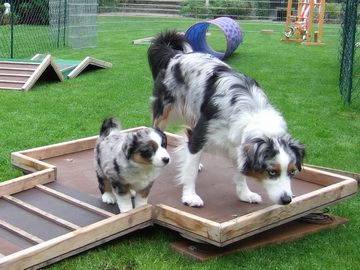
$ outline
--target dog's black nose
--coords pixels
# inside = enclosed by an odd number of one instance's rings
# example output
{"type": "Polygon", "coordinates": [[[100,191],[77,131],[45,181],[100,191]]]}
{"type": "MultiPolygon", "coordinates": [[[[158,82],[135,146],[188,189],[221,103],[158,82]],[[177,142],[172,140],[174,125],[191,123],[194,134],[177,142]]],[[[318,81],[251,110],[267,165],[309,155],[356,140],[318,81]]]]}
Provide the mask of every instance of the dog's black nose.
{"type": "Polygon", "coordinates": [[[171,159],[167,157],[163,157],[162,160],[165,164],[168,164],[170,160],[171,159]]]}
{"type": "Polygon", "coordinates": [[[283,205],[287,205],[287,204],[291,203],[292,199],[291,196],[285,195],[284,194],[281,198],[281,202],[283,205]]]}

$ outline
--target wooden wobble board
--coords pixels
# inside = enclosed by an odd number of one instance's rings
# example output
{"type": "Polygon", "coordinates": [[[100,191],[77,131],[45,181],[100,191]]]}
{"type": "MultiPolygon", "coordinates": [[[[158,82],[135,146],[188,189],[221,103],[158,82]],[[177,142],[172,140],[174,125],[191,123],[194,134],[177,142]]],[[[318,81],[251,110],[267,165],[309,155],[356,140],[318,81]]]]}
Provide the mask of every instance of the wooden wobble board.
{"type": "MultiPolygon", "coordinates": [[[[173,152],[178,136],[167,133],[170,153],[173,161],[163,169],[160,177],[156,181],[151,191],[148,205],[120,214],[117,205],[106,205],[102,202],[93,165],[93,149],[96,143],[97,136],[12,153],[12,163],[14,167],[29,174],[0,184],[0,207],[2,211],[0,222],[0,262],[0,269],[16,268],[20,269],[41,267],[78,253],[128,233],[156,223],[179,232],[187,237],[218,247],[223,247],[297,219],[315,210],[356,196],[357,188],[356,180],[344,175],[339,175],[307,166],[293,181],[293,189],[297,196],[291,204],[284,206],[274,205],[269,199],[259,183],[249,183],[252,190],[261,194],[264,202],[260,204],[249,204],[238,201],[232,179],[233,169],[226,160],[207,154],[201,159],[205,169],[199,173],[197,185],[198,192],[205,202],[205,206],[201,208],[193,208],[183,205],[180,200],[182,188],[174,182],[176,166],[176,157],[173,152]]],[[[123,132],[132,132],[143,128],[139,127],[123,132]]]]}

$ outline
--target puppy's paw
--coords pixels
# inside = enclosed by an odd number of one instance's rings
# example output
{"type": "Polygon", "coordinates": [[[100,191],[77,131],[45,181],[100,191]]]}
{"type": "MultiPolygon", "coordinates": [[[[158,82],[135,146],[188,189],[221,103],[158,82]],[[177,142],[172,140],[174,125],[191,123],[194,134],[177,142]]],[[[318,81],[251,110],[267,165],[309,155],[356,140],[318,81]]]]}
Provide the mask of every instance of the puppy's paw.
{"type": "Polygon", "coordinates": [[[241,194],[238,194],[240,200],[249,203],[261,203],[262,201],[262,199],[260,195],[256,193],[252,192],[245,192],[247,193],[242,192],[241,194]]]}
{"type": "Polygon", "coordinates": [[[196,195],[186,195],[182,196],[182,200],[183,204],[194,207],[202,207],[204,204],[202,200],[199,196],[195,194],[196,195]]]}
{"type": "Polygon", "coordinates": [[[106,192],[102,194],[102,201],[107,204],[114,204],[116,203],[116,199],[114,195],[110,192],[106,192]]]}

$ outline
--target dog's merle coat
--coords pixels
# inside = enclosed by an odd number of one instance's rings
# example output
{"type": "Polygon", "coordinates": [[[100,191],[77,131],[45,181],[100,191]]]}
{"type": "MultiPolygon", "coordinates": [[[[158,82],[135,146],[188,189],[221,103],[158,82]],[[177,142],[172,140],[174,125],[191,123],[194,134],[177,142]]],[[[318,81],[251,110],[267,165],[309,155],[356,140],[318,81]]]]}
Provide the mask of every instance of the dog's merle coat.
{"type": "Polygon", "coordinates": [[[202,206],[204,201],[196,194],[195,185],[201,155],[205,149],[223,155],[231,160],[235,168],[235,182],[240,200],[252,203],[261,202],[261,197],[257,194],[250,191],[245,180],[249,178],[254,178],[262,181],[266,190],[272,201],[279,204],[289,204],[292,199],[292,194],[290,180],[296,171],[300,170],[305,153],[305,147],[290,136],[287,132],[287,125],[281,114],[270,104],[266,95],[255,80],[233,69],[225,63],[211,55],[192,51],[191,46],[185,37],[173,31],[168,31],[157,35],[148,51],[148,59],[154,81],[154,88],[152,100],[153,126],[164,130],[169,120],[178,117],[184,120],[189,127],[186,140],[179,146],[180,158],[180,172],[179,179],[183,186],[182,202],[192,206],[202,206]]]}
{"type": "Polygon", "coordinates": [[[160,172],[160,168],[169,163],[170,159],[169,155],[166,149],[167,141],[165,134],[159,130],[151,128],[142,129],[136,132],[121,132],[119,122],[114,118],[111,117],[104,120],[100,131],[100,135],[95,150],[95,158],[96,172],[99,184],[99,188],[102,194],[102,200],[106,203],[117,203],[121,213],[140,206],[146,204],[153,182],[158,176],[160,172]],[[134,197],[132,202],[132,196],[134,197]]]}

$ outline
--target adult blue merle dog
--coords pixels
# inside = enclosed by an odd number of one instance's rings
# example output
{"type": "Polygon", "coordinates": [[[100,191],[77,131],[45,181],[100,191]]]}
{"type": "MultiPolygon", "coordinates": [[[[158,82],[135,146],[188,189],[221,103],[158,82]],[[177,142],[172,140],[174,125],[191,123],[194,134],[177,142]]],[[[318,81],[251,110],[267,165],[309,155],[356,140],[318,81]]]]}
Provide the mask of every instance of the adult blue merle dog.
{"type": "Polygon", "coordinates": [[[153,127],[164,130],[169,120],[179,117],[189,126],[184,142],[179,146],[180,170],[178,179],[183,186],[182,197],[182,202],[187,205],[197,207],[203,206],[203,200],[196,194],[196,181],[201,157],[204,151],[208,151],[225,156],[230,160],[235,168],[234,178],[239,199],[249,203],[258,203],[262,201],[261,196],[251,191],[247,184],[247,179],[255,179],[261,181],[271,200],[277,204],[289,204],[292,200],[291,178],[302,168],[302,164],[306,148],[287,133],[287,125],[282,115],[270,104],[266,95],[255,80],[233,69],[225,63],[211,55],[193,51],[190,43],[184,36],[174,31],[167,31],[157,35],[148,51],[148,59],[154,81],[154,87],[152,99],[153,127]]]}

